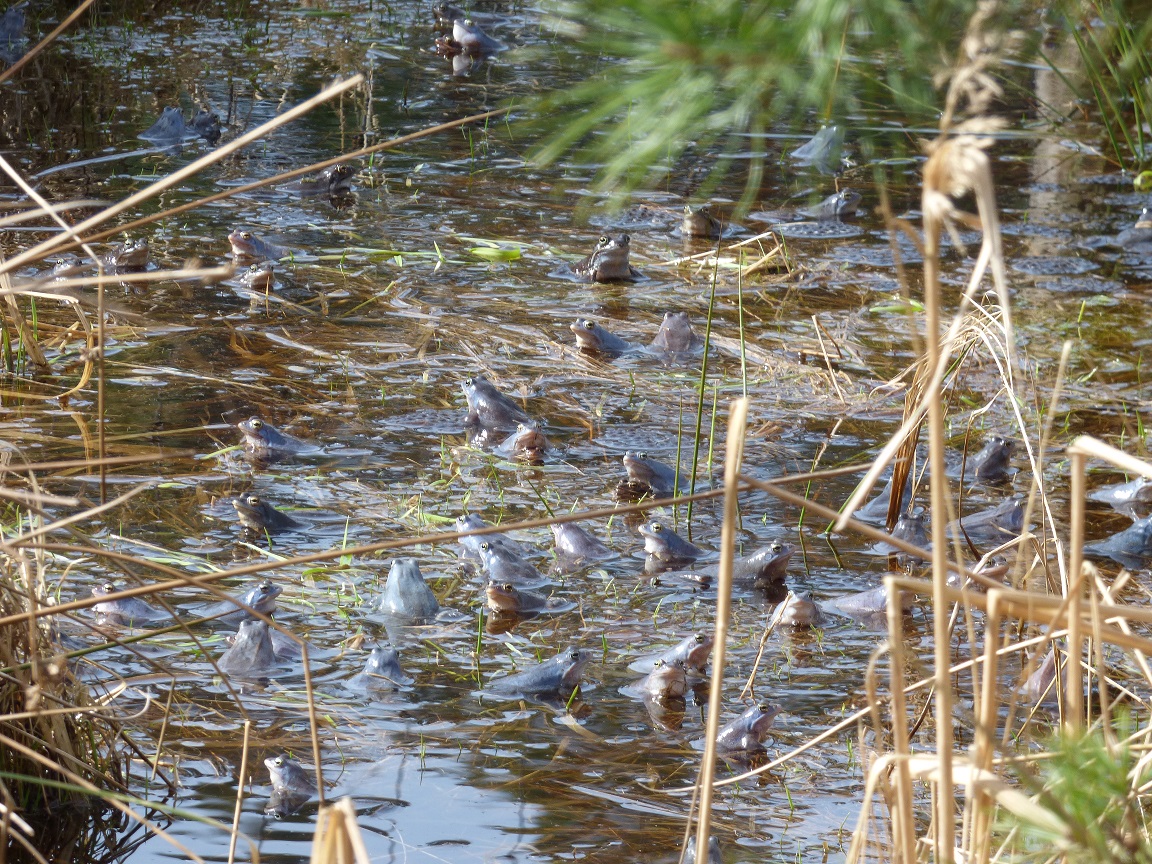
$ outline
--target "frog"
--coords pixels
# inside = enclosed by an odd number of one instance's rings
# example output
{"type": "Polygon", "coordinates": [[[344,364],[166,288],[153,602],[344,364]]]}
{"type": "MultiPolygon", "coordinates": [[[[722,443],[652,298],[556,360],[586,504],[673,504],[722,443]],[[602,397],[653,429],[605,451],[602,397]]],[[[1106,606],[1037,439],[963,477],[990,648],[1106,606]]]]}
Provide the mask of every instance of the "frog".
{"type": "MultiPolygon", "coordinates": [[[[923,512],[901,514],[891,533],[892,537],[923,549],[927,550],[931,548],[931,543],[928,525],[923,512]]],[[[903,555],[902,551],[895,546],[884,541],[880,541],[872,547],[878,554],[892,554],[903,555]]]]}
{"type": "Polygon", "coordinates": [[[268,535],[304,528],[304,524],[276,508],[258,495],[250,493],[233,499],[232,504],[244,529],[258,535],[268,535]]]}
{"type": "Polygon", "coordinates": [[[678,643],[662,653],[640,658],[629,664],[629,668],[638,672],[647,672],[652,670],[660,660],[668,663],[681,662],[687,672],[704,674],[714,642],[713,634],[706,632],[700,632],[686,637],[678,643]]]}
{"type": "Polygon", "coordinates": [[[250,290],[260,292],[267,292],[275,289],[275,263],[269,260],[253,263],[240,277],[239,281],[241,286],[250,290]]]}
{"type": "Polygon", "coordinates": [[[554,536],[554,549],[558,559],[563,559],[569,562],[592,562],[605,560],[614,557],[615,553],[592,534],[575,522],[555,523],[549,526],[554,536]]]}
{"type": "Polygon", "coordinates": [[[279,666],[272,640],[268,623],[258,619],[250,619],[241,622],[232,643],[217,661],[217,666],[222,673],[232,676],[251,679],[265,677],[279,666]]]}
{"type": "Polygon", "coordinates": [[[689,688],[685,665],[682,660],[669,661],[658,659],[649,673],[641,680],[619,688],[619,692],[632,698],[651,699],[662,701],[678,699],[683,700],[689,688]]]}
{"type": "Polygon", "coordinates": [[[645,277],[629,264],[630,236],[625,233],[614,235],[602,235],[598,240],[594,251],[572,267],[572,271],[580,280],[588,282],[639,281],[645,277]]]}
{"type": "Polygon", "coordinates": [[[100,258],[100,263],[107,272],[114,273],[140,272],[146,269],[150,259],[150,247],[146,238],[138,238],[116,244],[111,250],[100,258]]]}
{"type": "Polygon", "coordinates": [[[521,423],[530,423],[531,419],[518,405],[501,392],[481,374],[468,378],[461,384],[468,406],[468,412],[465,423],[466,427],[503,432],[514,432],[521,423]]]}
{"type": "Polygon", "coordinates": [[[253,457],[270,461],[274,461],[317,449],[312,446],[292,436],[286,434],[257,416],[253,416],[236,424],[243,436],[243,447],[253,457]]]}
{"type": "Polygon", "coordinates": [[[234,261],[238,264],[254,263],[266,260],[278,260],[288,256],[290,252],[285,248],[272,243],[262,238],[250,229],[242,228],[236,228],[228,236],[232,251],[234,261]]]}
{"type": "Polygon", "coordinates": [[[536,421],[520,422],[515,431],[494,448],[493,452],[502,458],[534,464],[542,464],[552,449],[551,445],[536,421]]]}
{"type": "Polygon", "coordinates": [[[574,603],[553,597],[549,597],[539,592],[518,588],[510,582],[500,583],[490,580],[486,587],[486,605],[495,613],[518,613],[522,615],[529,615],[543,612],[558,613],[576,608],[574,603]]]}
{"type": "Polygon", "coordinates": [[[277,818],[282,818],[298,810],[316,794],[316,787],[312,773],[286,755],[265,758],[264,763],[269,772],[271,784],[273,788],[269,801],[264,812],[277,818]]]}
{"type": "Polygon", "coordinates": [[[1013,539],[1021,534],[1024,529],[1024,523],[1027,501],[1023,495],[1014,495],[995,506],[964,516],[956,522],[950,523],[946,530],[949,537],[956,535],[958,527],[962,527],[962,534],[967,536],[972,542],[999,545],[1013,539]]]}
{"type": "MultiPolygon", "coordinates": [[[[734,558],[732,569],[732,582],[741,587],[771,592],[784,583],[788,564],[797,547],[779,540],[775,540],[748,555],[734,558]]],[[[714,563],[674,575],[691,580],[710,584],[719,577],[719,563],[714,563]]]]}
{"type": "Polygon", "coordinates": [[[398,651],[390,645],[375,645],[370,653],[363,671],[354,676],[349,683],[352,688],[371,691],[394,690],[413,684],[415,680],[404,673],[400,665],[398,651]]]}
{"type": "Polygon", "coordinates": [[[427,621],[435,618],[440,610],[439,602],[425,580],[415,559],[408,557],[394,559],[391,563],[383,595],[377,605],[378,609],[385,614],[410,621],[427,621]]]}
{"type": "Polygon", "coordinates": [[[479,551],[483,567],[489,580],[498,584],[511,583],[520,588],[535,588],[549,583],[529,561],[512,553],[507,549],[485,541],[480,544],[479,551]]]}
{"type": "Polygon", "coordinates": [[[566,649],[556,656],[524,670],[489,681],[484,691],[486,695],[514,697],[527,696],[557,696],[564,700],[568,700],[579,686],[583,669],[591,659],[590,652],[574,647],[566,649]]]}
{"type": "Polygon", "coordinates": [[[728,723],[718,731],[716,740],[718,751],[722,753],[742,752],[752,753],[763,749],[763,742],[781,709],[770,704],[758,705],[752,704],[740,716],[728,723]]]}
{"type": "MultiPolygon", "coordinates": [[[[462,537],[457,540],[463,548],[465,557],[480,559],[480,545],[486,542],[510,557],[523,558],[526,554],[524,548],[517,542],[505,534],[496,532],[485,534],[462,537]]],[[[491,526],[476,514],[466,514],[458,517],[455,522],[456,531],[461,532],[477,530],[491,526]]]]}
{"type": "Polygon", "coordinates": [[[706,554],[703,550],[681,537],[659,519],[653,519],[639,525],[638,531],[645,539],[644,551],[651,557],[661,562],[671,562],[692,561],[706,554]]]}
{"type": "Polygon", "coordinates": [[[342,162],[328,167],[316,175],[300,179],[293,187],[302,197],[317,196],[326,196],[332,198],[346,197],[352,193],[352,180],[358,172],[352,167],[342,162]]]}
{"type": "Polygon", "coordinates": [[[976,454],[963,461],[963,477],[966,481],[997,482],[1009,479],[1012,473],[1010,463],[1015,447],[1015,442],[998,435],[993,435],[976,454]]]}
{"type": "Polygon", "coordinates": [[[169,613],[155,607],[135,596],[123,597],[115,597],[118,591],[117,587],[111,582],[106,582],[91,589],[92,594],[97,597],[112,597],[113,599],[102,601],[94,605],[93,609],[102,623],[126,626],[151,625],[172,617],[169,613]]]}
{"type": "Polygon", "coordinates": [[[1102,540],[1084,545],[1084,554],[1096,558],[1109,558],[1130,569],[1145,569],[1152,563],[1152,515],[1136,521],[1126,529],[1102,540]]]}
{"type": "Polygon", "coordinates": [[[773,615],[772,620],[783,626],[799,629],[813,628],[822,626],[825,620],[825,615],[819,604],[810,597],[807,593],[790,591],[783,602],[779,604],[773,615]]]}
{"type": "Polygon", "coordinates": [[[665,313],[659,329],[650,346],[650,350],[664,354],[678,354],[697,351],[702,349],[704,344],[703,340],[693,329],[688,313],[684,311],[665,313]]]}
{"type": "Polygon", "coordinates": [[[453,18],[452,27],[452,41],[458,46],[461,53],[470,57],[481,57],[490,55],[502,50],[503,45],[488,35],[470,18],[453,18]]]}
{"type": "Polygon", "coordinates": [[[716,239],[721,238],[724,232],[724,225],[712,213],[710,204],[706,203],[695,207],[689,204],[685,205],[680,228],[682,235],[688,237],[716,239]]]}
{"type": "Polygon", "coordinates": [[[253,616],[247,608],[242,608],[241,604],[261,614],[269,615],[276,611],[278,598],[284,591],[270,580],[265,579],[253,586],[244,590],[231,598],[208,605],[197,610],[198,617],[209,618],[219,624],[233,626],[253,616]]]}
{"type": "Polygon", "coordinates": [[[596,322],[587,318],[579,318],[568,326],[577,339],[577,345],[582,351],[616,357],[639,350],[638,346],[612,333],[596,322]]]}
{"type": "Polygon", "coordinates": [[[686,480],[671,466],[651,458],[644,452],[627,451],[622,459],[628,478],[627,482],[635,484],[642,489],[645,488],[657,497],[666,498],[671,497],[675,494],[684,494],[688,486],[686,480]]]}

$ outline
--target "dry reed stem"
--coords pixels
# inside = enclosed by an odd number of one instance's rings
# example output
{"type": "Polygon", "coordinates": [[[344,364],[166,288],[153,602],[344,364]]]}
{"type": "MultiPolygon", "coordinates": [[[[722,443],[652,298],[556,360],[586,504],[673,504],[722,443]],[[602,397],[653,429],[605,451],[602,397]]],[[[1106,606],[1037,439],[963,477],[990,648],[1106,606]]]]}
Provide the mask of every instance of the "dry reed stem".
{"type": "MultiPolygon", "coordinates": [[[[48,253],[64,245],[65,241],[71,239],[78,243],[91,242],[91,238],[81,238],[87,231],[156,196],[248,144],[258,140],[270,132],[306,113],[326,101],[363,83],[363,76],[358,74],[344,80],[331,84],[319,93],[256,128],[245,133],[206,154],[192,163],[160,179],[134,194],[111,205],[89,218],[19,254],[0,265],[0,273],[8,273],[21,266],[43,258],[48,253]]],[[[117,231],[126,230],[126,226],[120,226],[117,231]]],[[[234,195],[239,190],[231,190],[234,195]]]]}
{"type": "MultiPolygon", "coordinates": [[[[478,122],[508,113],[509,109],[501,108],[447,122],[354,151],[294,169],[287,170],[267,178],[232,188],[128,222],[90,235],[85,238],[87,242],[94,242],[174,216],[211,203],[280,183],[351,160],[398,147],[450,129],[478,122]]],[[[62,251],[77,248],[78,242],[74,241],[57,250],[62,251]]]]}
{"type": "Polygon", "coordinates": [[[717,745],[716,739],[720,728],[719,718],[723,699],[724,665],[731,606],[732,572],[735,550],[735,540],[739,519],[740,472],[743,456],[749,399],[742,397],[730,403],[724,474],[724,509],[717,588],[717,603],[714,630],[713,663],[700,782],[701,788],[696,840],[696,862],[707,862],[717,745]]]}
{"type": "Polygon", "coordinates": [[[371,864],[371,860],[359,828],[354,802],[350,797],[344,797],[331,806],[322,807],[318,814],[309,864],[371,864]]]}
{"type": "Polygon", "coordinates": [[[237,789],[228,855],[228,864],[233,864],[239,833],[239,822],[244,794],[244,789],[247,782],[247,771],[251,725],[251,720],[247,718],[244,721],[239,779],[237,789]]]}
{"type": "Polygon", "coordinates": [[[69,16],[32,48],[22,57],[0,74],[0,85],[12,77],[77,20],[84,11],[92,4],[93,0],[82,0],[69,16]]]}

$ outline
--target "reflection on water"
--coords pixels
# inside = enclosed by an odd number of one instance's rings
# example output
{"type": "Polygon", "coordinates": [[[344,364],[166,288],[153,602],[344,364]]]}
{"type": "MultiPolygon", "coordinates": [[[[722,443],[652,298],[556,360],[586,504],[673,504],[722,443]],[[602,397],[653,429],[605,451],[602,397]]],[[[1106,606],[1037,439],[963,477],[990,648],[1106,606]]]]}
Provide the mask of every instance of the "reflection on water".
{"type": "MultiPolygon", "coordinates": [[[[718,477],[725,402],[746,387],[753,400],[748,472],[761,478],[868,458],[897,424],[904,392],[883,387],[915,358],[893,268],[920,260],[912,243],[889,245],[867,167],[843,179],[865,193],[856,238],[798,237],[787,242],[798,273],[738,279],[736,271],[667,263],[710,246],[671,233],[710,160],[702,152],[622,218],[587,200],[588,169],[567,165],[546,172],[523,161],[531,142],[503,123],[454,131],[356,166],[352,198],[334,202],[285,187],[256,191],[160,223],[145,232],[157,266],[228,263],[230,231],[248,225],[290,250],[268,291],[169,282],[110,294],[118,313],[108,353],[109,452],[124,455],[183,448],[200,455],[112,471],[112,483],[153,483],[93,529],[113,547],[193,572],[441,530],[464,511],[497,522],[613,505],[627,450],[691,466],[701,359],[630,352],[612,360],[578,352],[569,325],[587,316],[640,345],[651,342],[666,312],[685,311],[702,334],[713,277],[718,285],[696,483],[705,489],[718,477]],[[554,450],[541,466],[518,465],[468,446],[461,381],[481,372],[545,426],[554,450]],[[579,284],[548,275],[590,253],[604,225],[628,226],[632,263],[648,278],[635,284],[579,284]],[[296,458],[260,466],[242,457],[235,423],[255,415],[314,446],[296,458]],[[307,528],[269,537],[241,535],[231,498],[252,493],[287,510],[307,528]]],[[[542,529],[517,536],[571,610],[527,619],[507,631],[480,625],[484,579],[453,545],[411,549],[441,605],[460,611],[458,619],[402,627],[365,611],[379,599],[390,561],[384,555],[282,571],[279,622],[309,643],[328,796],[353,795],[373,861],[675,860],[703,733],[702,690],[671,715],[618,692],[636,678],[627,665],[710,626],[715,596],[701,585],[645,577],[638,516],[585,525],[620,556],[570,573],[550,569],[551,533],[542,529]],[[569,644],[594,652],[577,704],[480,700],[487,679],[553,655],[569,644]],[[367,693],[347,687],[376,640],[397,646],[412,687],[367,693]]],[[[226,137],[265,121],[336,76],[365,71],[371,84],[162,196],[166,207],[582,77],[597,61],[540,28],[537,8],[488,4],[483,27],[509,49],[460,78],[434,53],[430,11],[334,2],[323,16],[290,4],[217,3],[206,12],[98,19],[12,86],[0,135],[29,172],[113,151],[129,152],[166,105],[206,103],[224,119],[226,137]],[[36,99],[71,67],[86,69],[84,98],[36,99]]],[[[1068,435],[1081,428],[1114,437],[1135,426],[1124,407],[1144,396],[1139,371],[1150,311],[1127,287],[1132,271],[1116,251],[1079,241],[1128,228],[1141,202],[1089,155],[1062,153],[1059,173],[1030,186],[1027,145],[1016,143],[999,169],[1022,344],[1042,379],[1072,337],[1091,388],[1072,380],[1068,435]]],[[[280,751],[312,765],[302,670],[290,666],[263,683],[223,685],[204,658],[223,653],[225,632],[198,629],[199,645],[175,633],[108,650],[83,675],[96,682],[163,670],[119,697],[144,742],[157,740],[169,704],[162,759],[181,784],[176,806],[229,825],[240,779],[247,794],[240,825],[266,860],[300,860],[309,847],[315,804],[279,821],[262,815],[270,789],[261,760],[280,751]],[[252,720],[251,776],[239,779],[241,710],[252,720]]],[[[854,730],[759,779],[719,790],[715,824],[729,862],[780,854],[839,858],[864,785],[854,730]]],[[[848,619],[831,618],[821,632],[775,631],[752,682],[755,695],[784,709],[765,745],[780,754],[864,704],[862,671],[880,635],[848,619]]],[[[742,554],[782,537],[797,545],[788,584],[822,599],[877,586],[887,566],[861,538],[820,536],[824,526],[758,493],[743,498],[742,554]]],[[[63,408],[24,405],[1,421],[36,458],[73,457],[92,441],[94,394],[89,390],[63,408]]],[[[197,158],[207,145],[190,141],[180,154],[130,157],[44,178],[50,196],[120,197],[197,158]]],[[[737,596],[724,715],[735,718],[773,605],[749,590],[737,596]]],[[[787,169],[769,176],[759,206],[775,211],[835,192],[830,177],[787,169]]],[[[999,393],[994,371],[974,363],[952,392],[958,446],[971,410],[999,393]]],[[[655,515],[707,550],[719,545],[719,504],[655,515]]],[[[225,832],[179,817],[166,830],[208,859],[226,857],[225,832]]],[[[59,588],[67,600],[123,573],[81,560],[59,588]]],[[[896,212],[919,206],[914,162],[887,166],[896,212]]],[[[971,453],[992,433],[1015,434],[1003,398],[974,419],[971,453]]],[[[966,492],[969,513],[1028,488],[1027,471],[1011,481],[966,492]]],[[[184,856],[154,838],[129,855],[133,862],[184,856]]],[[[948,284],[963,285],[972,261],[953,249],[945,263],[948,284]]],[[[853,486],[843,478],[810,493],[837,507],[853,486]]],[[[50,491],[94,493],[90,477],[49,479],[50,491]]],[[[908,621],[909,647],[931,652],[919,612],[908,621]]],[[[204,594],[185,590],[170,599],[190,616],[204,594]]],[[[75,374],[75,347],[54,352],[62,376],[75,374]]],[[[5,252],[26,247],[29,234],[6,235],[5,252]]],[[[775,242],[749,245],[749,264],[775,242]]],[[[67,316],[41,304],[44,322],[67,316]]]]}

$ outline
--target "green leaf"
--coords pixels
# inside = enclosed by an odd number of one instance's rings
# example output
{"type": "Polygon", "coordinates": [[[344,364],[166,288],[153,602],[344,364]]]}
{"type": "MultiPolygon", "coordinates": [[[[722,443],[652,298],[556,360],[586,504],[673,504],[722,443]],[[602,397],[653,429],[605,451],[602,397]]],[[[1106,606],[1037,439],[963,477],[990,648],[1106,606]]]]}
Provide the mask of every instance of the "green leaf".
{"type": "Polygon", "coordinates": [[[521,257],[521,250],[517,248],[474,247],[469,250],[471,254],[477,257],[490,262],[512,261],[517,260],[521,257]]]}

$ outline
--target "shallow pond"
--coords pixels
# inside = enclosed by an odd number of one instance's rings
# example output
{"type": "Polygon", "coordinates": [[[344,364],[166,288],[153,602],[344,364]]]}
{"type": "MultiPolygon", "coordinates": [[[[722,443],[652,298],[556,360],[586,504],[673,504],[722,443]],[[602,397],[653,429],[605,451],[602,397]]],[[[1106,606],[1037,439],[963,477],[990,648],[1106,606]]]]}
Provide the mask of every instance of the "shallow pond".
{"type": "MultiPolygon", "coordinates": [[[[106,546],[193,572],[448,530],[463,511],[500,523],[614,505],[628,449],[689,466],[699,403],[700,355],[669,359],[638,352],[607,360],[578,352],[569,324],[588,316],[636,343],[650,343],[666,311],[686,310],[701,334],[716,285],[696,485],[707,489],[719,478],[727,400],[746,390],[752,400],[747,472],[763,478],[868,460],[900,421],[904,389],[887,387],[917,356],[869,166],[851,169],[838,181],[864,192],[856,237],[788,239],[793,273],[750,274],[672,259],[710,249],[672,232],[711,163],[704,153],[683,160],[665,186],[635,197],[655,218],[627,223],[588,194],[593,169],[569,163],[545,170],[524,162],[533,140],[503,121],[449,132],[355,165],[354,198],[338,206],[283,186],[242,194],[144,229],[156,266],[228,263],[228,232],[246,225],[294,251],[266,296],[222,284],[165,283],[108,292],[114,315],[106,362],[109,454],[173,453],[150,465],[110,468],[110,495],[146,482],[151,487],[87,528],[106,546]],[[556,450],[540,467],[519,465],[467,446],[461,381],[482,372],[544,424],[556,450]],[[555,275],[626,223],[639,283],[583,284],[555,275]],[[235,424],[255,414],[318,447],[317,453],[266,467],[243,457],[235,424]],[[308,526],[267,541],[241,538],[230,498],[253,490],[308,526]]],[[[368,610],[389,570],[386,555],[281,569],[278,621],[309,642],[327,796],[352,795],[373,861],[676,860],[703,734],[703,695],[690,697],[681,716],[655,717],[618,689],[637,678],[627,664],[712,625],[714,595],[645,576],[638,515],[588,525],[619,557],[558,578],[546,591],[576,606],[497,633],[479,617],[483,583],[453,543],[410,548],[443,605],[460,611],[457,620],[396,628],[368,610]],[[576,705],[482,698],[485,681],[573,645],[594,652],[576,705]],[[391,638],[414,685],[378,698],[348,687],[373,641],[391,638]]],[[[4,148],[26,172],[131,150],[166,105],[206,102],[226,121],[225,139],[269,119],[334,79],[362,71],[369,83],[160,197],[167,207],[579,79],[599,60],[547,31],[535,6],[493,4],[476,17],[510,49],[462,78],[435,52],[428,8],[332,3],[200,3],[176,13],[128,11],[79,30],[5,89],[4,148]]],[[[1100,244],[1133,223],[1143,201],[1106,163],[1035,131],[994,148],[1028,398],[1045,404],[1064,339],[1075,341],[1059,439],[1083,432],[1141,445],[1142,361],[1151,311],[1142,293],[1146,262],[1100,244]]],[[[280,820],[262,814],[270,790],[262,759],[284,751],[312,765],[303,675],[298,669],[231,693],[185,634],[172,633],[103,652],[80,673],[100,687],[145,675],[118,698],[145,752],[163,735],[160,762],[180,783],[174,806],[229,825],[238,782],[249,790],[239,825],[268,861],[302,860],[309,852],[316,802],[280,820]],[[240,778],[243,719],[251,720],[249,774],[240,778]]],[[[864,789],[856,729],[762,777],[718,789],[714,824],[728,860],[840,860],[850,839],[864,789]]],[[[782,707],[766,747],[782,754],[865,704],[863,671],[882,634],[835,616],[818,632],[773,631],[754,677],[756,697],[782,707]]],[[[856,536],[824,536],[825,523],[759,493],[744,496],[739,544],[745,553],[778,538],[797,545],[788,584],[825,599],[878,585],[890,562],[856,536]]],[[[96,392],[90,387],[64,404],[5,399],[0,423],[31,460],[92,454],[96,392]]],[[[123,197],[207,152],[193,143],[179,154],[128,157],[44,175],[41,188],[51,199],[123,197]]],[[[955,445],[974,453],[989,434],[1018,435],[992,363],[973,359],[948,392],[955,445]]],[[[745,590],[737,595],[723,717],[735,718],[773,604],[745,590]]],[[[760,208],[797,211],[836,191],[832,178],[792,168],[784,157],[769,169],[760,208]]],[[[712,555],[720,543],[718,502],[658,514],[712,555]]],[[[168,833],[206,859],[226,860],[228,834],[184,815],[162,822],[168,833]]],[[[124,573],[84,556],[60,565],[59,598],[71,600],[124,573]]],[[[888,166],[889,191],[897,215],[918,207],[918,158],[888,166]]],[[[106,845],[92,854],[137,862],[185,858],[176,847],[126,831],[131,853],[106,845]]],[[[1007,482],[968,489],[965,507],[976,509],[1029,486],[1024,469],[1007,482]]],[[[97,478],[68,473],[40,478],[51,492],[98,497],[97,478]]],[[[855,483],[847,476],[809,490],[809,496],[838,508],[855,483]]],[[[549,530],[518,533],[542,569],[551,565],[549,530]]],[[[61,379],[75,380],[78,342],[48,351],[61,379]]],[[[908,618],[908,644],[931,656],[928,619],[919,611],[908,618]]],[[[953,249],[944,266],[955,299],[973,261],[953,249]]],[[[1105,536],[1128,522],[1095,504],[1089,536],[1105,536]]],[[[68,326],[70,313],[41,300],[42,327],[68,326]]],[[[782,130],[773,145],[785,153],[815,130],[782,130]]],[[[224,651],[224,630],[197,630],[207,653],[224,651]]],[[[2,238],[9,256],[40,237],[24,230],[2,238]]],[[[189,615],[206,595],[188,590],[169,599],[189,615]]],[[[1051,456],[1044,473],[1064,497],[1063,463],[1051,456]]],[[[897,244],[916,288],[916,250],[897,244]]],[[[771,238],[750,245],[748,263],[773,246],[771,238]]],[[[74,624],[72,636],[96,645],[98,636],[74,624]]],[[[737,185],[714,198],[725,213],[737,185]]]]}

